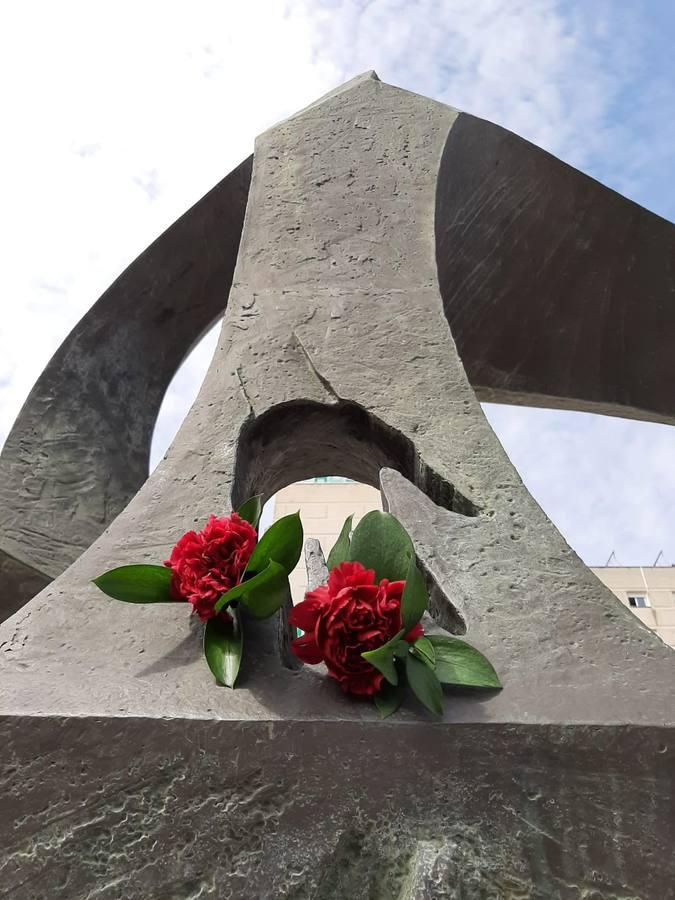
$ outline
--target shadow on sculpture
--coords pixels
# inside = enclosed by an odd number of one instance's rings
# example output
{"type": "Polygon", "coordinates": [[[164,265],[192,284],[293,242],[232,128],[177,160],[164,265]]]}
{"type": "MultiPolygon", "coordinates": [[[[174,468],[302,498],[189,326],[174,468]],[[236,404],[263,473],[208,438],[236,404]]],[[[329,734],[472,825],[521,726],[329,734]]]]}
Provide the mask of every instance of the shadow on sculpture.
{"type": "Polygon", "coordinates": [[[141,678],[156,674],[161,674],[189,664],[196,658],[200,658],[203,654],[202,648],[203,630],[203,623],[194,615],[187,615],[190,611],[186,609],[186,623],[188,632],[173,649],[166,653],[160,660],[156,660],[135,673],[136,677],[141,678]]]}
{"type": "Polygon", "coordinates": [[[462,112],[450,132],[443,151],[437,182],[435,221],[438,276],[446,317],[471,383],[479,399],[484,401],[586,411],[675,425],[674,279],[675,229],[672,224],[505,129],[462,112]]]}

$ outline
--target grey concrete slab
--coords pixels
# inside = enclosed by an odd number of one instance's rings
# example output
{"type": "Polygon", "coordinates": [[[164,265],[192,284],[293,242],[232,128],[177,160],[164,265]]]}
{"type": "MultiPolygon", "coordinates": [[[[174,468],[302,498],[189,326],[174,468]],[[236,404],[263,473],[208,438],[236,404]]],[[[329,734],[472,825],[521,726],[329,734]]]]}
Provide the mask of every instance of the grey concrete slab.
{"type": "Polygon", "coordinates": [[[668,900],[672,895],[672,795],[662,792],[675,764],[672,746],[659,729],[472,724],[448,729],[424,722],[240,721],[29,717],[18,732],[14,722],[0,721],[0,739],[16,753],[0,762],[3,804],[12,814],[0,816],[0,896],[13,900],[152,900],[220,898],[311,900],[437,900],[625,900],[668,900]]]}

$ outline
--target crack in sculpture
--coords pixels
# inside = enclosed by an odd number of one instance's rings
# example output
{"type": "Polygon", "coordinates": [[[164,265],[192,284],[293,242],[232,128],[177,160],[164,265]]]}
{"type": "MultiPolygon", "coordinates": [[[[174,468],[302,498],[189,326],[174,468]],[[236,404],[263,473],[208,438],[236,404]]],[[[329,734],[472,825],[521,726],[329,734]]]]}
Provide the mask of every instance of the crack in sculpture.
{"type": "Polygon", "coordinates": [[[306,349],[300,338],[294,330],[293,335],[306,359],[309,367],[319,382],[325,389],[328,395],[332,397],[336,402],[340,402],[342,398],[340,398],[333,388],[329,380],[322,375],[316,367],[310,355],[306,349]]]}

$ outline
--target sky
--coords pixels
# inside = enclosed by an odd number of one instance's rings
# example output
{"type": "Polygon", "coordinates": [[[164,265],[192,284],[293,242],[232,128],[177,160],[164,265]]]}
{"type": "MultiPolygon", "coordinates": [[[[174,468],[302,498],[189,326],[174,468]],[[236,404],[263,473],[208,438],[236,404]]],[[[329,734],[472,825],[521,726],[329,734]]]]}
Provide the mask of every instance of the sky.
{"type": "MultiPolygon", "coordinates": [[[[0,445],[37,377],[68,332],[111,282],[163,230],[252,151],[254,136],[359,72],[374,68],[382,79],[503,125],[673,222],[675,216],[675,6],[668,0],[367,0],[134,1],[6,0],[0,6],[0,105],[3,127],[0,157],[2,276],[0,301],[0,445]]],[[[588,565],[604,564],[612,551],[620,564],[652,564],[662,549],[666,563],[675,563],[675,428],[591,415],[490,405],[484,411],[533,495],[588,565]]],[[[166,394],[153,441],[153,465],[161,458],[196,395],[216,343],[213,331],[185,362],[166,394]]]]}

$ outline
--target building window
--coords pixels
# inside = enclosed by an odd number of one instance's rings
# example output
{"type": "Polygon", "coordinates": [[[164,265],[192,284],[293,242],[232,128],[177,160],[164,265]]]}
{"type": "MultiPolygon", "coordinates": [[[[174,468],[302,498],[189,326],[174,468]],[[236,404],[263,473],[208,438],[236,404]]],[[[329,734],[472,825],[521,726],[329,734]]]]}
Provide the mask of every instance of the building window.
{"type": "Polygon", "coordinates": [[[630,607],[637,608],[646,608],[650,606],[649,600],[646,595],[628,595],[628,602],[630,607]]]}

